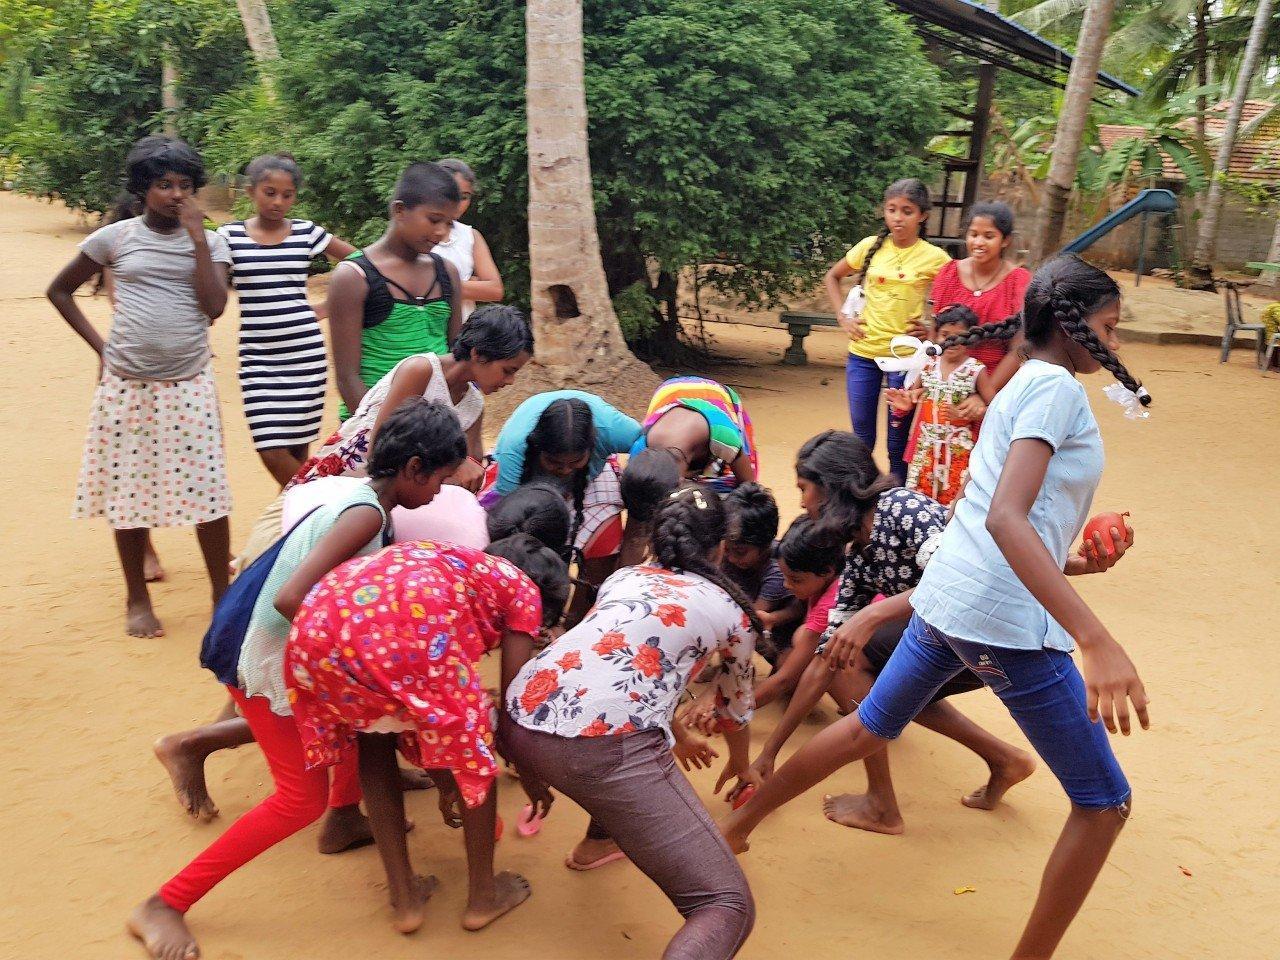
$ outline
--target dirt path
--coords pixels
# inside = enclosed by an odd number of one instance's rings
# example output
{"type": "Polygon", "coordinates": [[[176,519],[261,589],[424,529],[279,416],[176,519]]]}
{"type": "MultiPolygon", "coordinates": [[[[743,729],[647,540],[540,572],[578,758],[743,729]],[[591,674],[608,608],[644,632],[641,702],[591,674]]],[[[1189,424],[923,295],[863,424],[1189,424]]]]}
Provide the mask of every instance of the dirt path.
{"type": "MultiPolygon", "coordinates": [[[[0,903],[0,957],[123,960],[143,954],[122,932],[126,912],[267,792],[269,780],[261,756],[250,747],[211,762],[211,786],[223,817],[212,825],[194,825],[181,816],[149,748],[156,736],[211,718],[225,697],[195,659],[209,604],[192,533],[165,530],[156,537],[170,576],[155,596],[170,635],[159,641],[126,640],[120,632],[122,587],[106,527],[68,520],[94,373],[88,354],[40,296],[81,235],[62,209],[0,193],[0,389],[13,441],[4,462],[0,599],[7,663],[0,717],[8,748],[0,800],[7,881],[0,903]]],[[[1272,705],[1280,682],[1273,646],[1280,552],[1280,474],[1274,462],[1280,431],[1280,381],[1259,378],[1242,350],[1223,368],[1209,348],[1141,346],[1125,353],[1157,398],[1153,421],[1131,424],[1090,385],[1110,457],[1099,505],[1133,511],[1139,547],[1114,575],[1085,584],[1088,597],[1135,657],[1154,700],[1155,729],[1116,745],[1137,794],[1133,819],[1060,955],[1063,960],[1102,958],[1262,958],[1275,953],[1280,771],[1272,705]]],[[[745,863],[759,906],[759,922],[742,956],[750,960],[853,955],[889,960],[1007,957],[1066,809],[1057,783],[1040,771],[994,814],[967,810],[957,800],[982,779],[978,763],[962,749],[914,728],[892,752],[908,833],[898,838],[865,835],[828,824],[819,816],[820,787],[763,826],[745,863]]],[[[189,915],[207,960],[347,960],[352,957],[526,960],[656,957],[679,918],[643,876],[625,864],[587,875],[569,874],[560,863],[586,819],[569,801],[560,802],[540,838],[500,843],[499,865],[527,873],[535,887],[532,902],[482,935],[463,934],[457,923],[465,886],[461,838],[440,826],[430,795],[414,795],[412,854],[443,881],[426,930],[406,940],[388,927],[379,863],[372,848],[334,859],[316,855],[312,830],[279,846],[217,889],[189,915]]],[[[786,338],[778,331],[715,326],[727,349],[753,362],[721,373],[743,388],[761,441],[764,470],[789,516],[797,507],[789,469],[797,445],[821,428],[845,426],[839,340],[825,333],[812,337],[814,365],[801,369],[775,366],[786,338]]],[[[271,492],[251,449],[234,382],[235,319],[231,312],[214,328],[239,539],[271,492]]],[[[978,692],[956,703],[1015,743],[1021,738],[993,696],[978,692]]],[[[499,805],[510,825],[522,801],[504,782],[499,805]]],[[[860,788],[860,770],[834,776],[827,789],[860,788]]],[[[758,743],[779,714],[770,707],[753,733],[758,743]]],[[[715,774],[693,778],[716,811],[724,808],[708,796],[715,774]]],[[[104,304],[90,302],[92,316],[105,320],[104,304]]]]}

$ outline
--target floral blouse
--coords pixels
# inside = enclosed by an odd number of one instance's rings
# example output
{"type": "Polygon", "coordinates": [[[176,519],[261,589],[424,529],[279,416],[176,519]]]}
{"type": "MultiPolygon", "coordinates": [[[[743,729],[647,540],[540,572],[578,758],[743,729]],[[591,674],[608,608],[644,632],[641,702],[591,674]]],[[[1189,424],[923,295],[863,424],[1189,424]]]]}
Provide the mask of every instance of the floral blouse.
{"type": "Polygon", "coordinates": [[[724,729],[736,729],[750,721],[754,707],[754,632],[741,608],[721,588],[696,575],[647,566],[625,568],[611,575],[600,588],[596,605],[585,619],[528,662],[508,688],[506,708],[511,717],[523,727],[564,737],[592,737],[659,728],[674,742],[669,723],[682,693],[715,652],[721,663],[715,681],[715,709],[724,729]]]}
{"type": "Polygon", "coordinates": [[[829,641],[837,628],[880,595],[893,596],[916,587],[929,558],[936,549],[946,522],[946,508],[924,494],[899,487],[882,493],[877,505],[869,544],[857,552],[848,553],[840,579],[837,600],[829,615],[827,629],[822,638],[822,648],[829,641]]]}

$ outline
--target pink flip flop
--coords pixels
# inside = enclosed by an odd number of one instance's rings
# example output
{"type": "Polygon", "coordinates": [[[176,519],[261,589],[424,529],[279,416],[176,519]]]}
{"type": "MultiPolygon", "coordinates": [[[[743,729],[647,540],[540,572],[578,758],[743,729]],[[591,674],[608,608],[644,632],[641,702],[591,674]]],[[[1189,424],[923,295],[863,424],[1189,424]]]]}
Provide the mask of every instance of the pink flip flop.
{"type": "Polygon", "coordinates": [[[626,854],[620,850],[596,860],[589,864],[580,864],[573,859],[572,852],[566,856],[565,861],[566,867],[574,871],[583,872],[593,870],[619,860],[626,860],[626,854]]]}
{"type": "Polygon", "coordinates": [[[536,836],[540,831],[543,820],[543,816],[535,815],[533,804],[526,804],[522,810],[516,826],[518,835],[525,838],[536,836]]]}

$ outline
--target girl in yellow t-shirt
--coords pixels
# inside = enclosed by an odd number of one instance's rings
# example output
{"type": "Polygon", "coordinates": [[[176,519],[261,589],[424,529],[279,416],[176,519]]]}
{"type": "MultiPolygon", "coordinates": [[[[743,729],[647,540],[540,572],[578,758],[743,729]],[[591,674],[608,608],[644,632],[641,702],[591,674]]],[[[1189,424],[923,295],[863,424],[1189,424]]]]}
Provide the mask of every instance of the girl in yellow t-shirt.
{"type": "MultiPolygon", "coordinates": [[[[876,235],[865,238],[829,269],[823,284],[842,328],[851,336],[846,376],[848,401],[854,433],[870,448],[875,449],[881,386],[901,387],[904,374],[884,374],[874,362],[875,358],[888,356],[891,338],[898,334],[927,335],[925,306],[932,281],[949,258],[946,252],[923,239],[924,226],[932,205],[928,190],[920,180],[912,178],[896,181],[885,190],[883,213],[885,226],[876,235]],[[863,287],[866,302],[859,315],[845,314],[841,281],[852,274],[863,287]]],[[[904,460],[911,420],[890,410],[887,440],[891,472],[903,483],[907,474],[904,460]]]]}

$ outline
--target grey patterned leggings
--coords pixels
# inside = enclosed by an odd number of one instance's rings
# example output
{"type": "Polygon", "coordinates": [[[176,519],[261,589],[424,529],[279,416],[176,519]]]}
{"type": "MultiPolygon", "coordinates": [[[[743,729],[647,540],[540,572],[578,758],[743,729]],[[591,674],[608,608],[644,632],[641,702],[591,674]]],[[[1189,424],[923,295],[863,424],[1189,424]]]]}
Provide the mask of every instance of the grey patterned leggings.
{"type": "Polygon", "coordinates": [[[583,807],[636,866],[660,887],[686,921],[664,951],[663,960],[728,960],[736,955],[751,931],[756,911],[746,878],[701,801],[678,768],[661,730],[647,730],[625,735],[590,738],[566,738],[513,726],[507,743],[514,756],[553,788],[583,807]]]}

